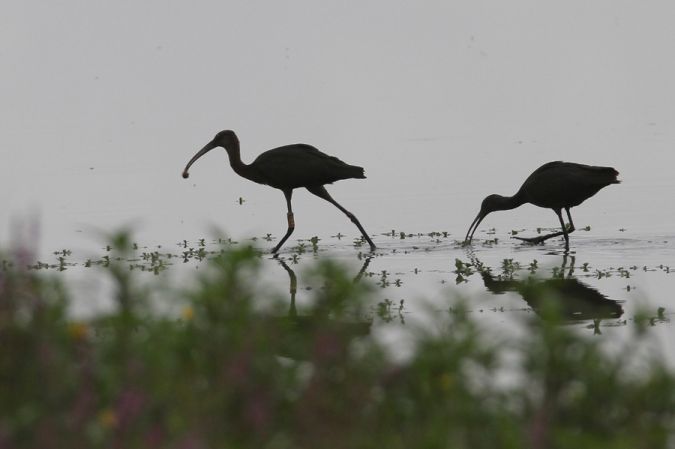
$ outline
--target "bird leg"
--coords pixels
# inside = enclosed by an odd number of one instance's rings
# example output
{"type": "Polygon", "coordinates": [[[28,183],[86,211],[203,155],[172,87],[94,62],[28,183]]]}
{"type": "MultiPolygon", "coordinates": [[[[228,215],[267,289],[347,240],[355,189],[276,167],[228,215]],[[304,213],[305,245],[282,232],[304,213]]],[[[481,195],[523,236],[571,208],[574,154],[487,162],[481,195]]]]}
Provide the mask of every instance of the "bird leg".
{"type": "Polygon", "coordinates": [[[569,231],[563,220],[562,215],[560,210],[555,211],[558,217],[562,227],[561,231],[536,237],[529,238],[521,237],[513,237],[516,239],[530,243],[534,244],[538,244],[555,237],[564,236],[566,243],[566,249],[569,249],[569,239],[568,234],[575,230],[574,225],[572,221],[570,212],[569,208],[565,208],[570,222],[569,231]]]}
{"type": "Polygon", "coordinates": [[[568,233],[574,232],[575,228],[570,212],[570,208],[568,207],[565,208],[568,218],[570,227],[569,225],[569,228],[568,233]]]}
{"type": "Polygon", "coordinates": [[[288,225],[287,232],[278,244],[274,248],[271,253],[276,253],[285,242],[290,236],[293,232],[295,227],[294,216],[291,205],[292,190],[283,190],[286,199],[288,212],[287,215],[288,225]]]}
{"type": "MultiPolygon", "coordinates": [[[[560,210],[555,211],[558,217],[561,224],[561,226],[565,241],[565,249],[569,251],[569,238],[567,230],[560,210]]],[[[568,214],[569,216],[569,211],[568,214]]]]}
{"type": "Polygon", "coordinates": [[[350,212],[343,207],[332,198],[323,185],[306,187],[309,192],[329,202],[335,206],[347,215],[347,216],[357,227],[366,241],[368,242],[372,251],[376,250],[376,247],[358,220],[355,215],[350,212]]]}

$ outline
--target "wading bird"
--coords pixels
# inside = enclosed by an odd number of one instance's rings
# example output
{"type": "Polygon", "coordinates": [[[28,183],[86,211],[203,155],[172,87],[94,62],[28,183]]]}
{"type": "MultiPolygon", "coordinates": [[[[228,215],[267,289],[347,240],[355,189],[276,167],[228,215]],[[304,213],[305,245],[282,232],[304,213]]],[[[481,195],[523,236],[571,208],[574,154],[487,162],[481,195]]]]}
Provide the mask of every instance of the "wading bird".
{"type": "Polygon", "coordinates": [[[241,159],[239,141],[235,133],[229,129],[220,132],[188,162],[182,174],[183,178],[188,178],[190,166],[199,158],[216,147],[222,147],[227,151],[231,168],[239,175],[254,182],[267,185],[282,190],[286,198],[288,227],[285,235],[271,252],[276,253],[293,232],[295,225],[291,202],[293,189],[304,187],[311,193],[331,203],[343,212],[357,227],[372,250],[376,249],[374,244],[356,217],[333,199],[323,186],[343,179],[357,178],[361,179],[365,177],[363,168],[346,164],[337,158],[328,155],[309,145],[303,144],[293,144],[272,149],[262,153],[250,164],[244,164],[241,159]]]}
{"type": "Polygon", "coordinates": [[[531,243],[540,243],[550,238],[563,235],[565,239],[565,247],[569,250],[569,239],[568,234],[575,230],[570,213],[570,208],[578,205],[595,194],[601,189],[611,184],[620,183],[617,177],[619,173],[613,168],[609,167],[591,166],[567,162],[556,161],[547,163],[538,168],[528,177],[515,195],[509,197],[493,194],[486,197],[483,201],[479,212],[469,228],[465,240],[470,242],[479,224],[490,212],[513,209],[525,203],[530,203],[540,207],[553,209],[558,217],[563,231],[533,238],[518,238],[531,243]],[[564,223],[562,215],[562,208],[566,211],[569,222],[569,231],[564,223]]]}

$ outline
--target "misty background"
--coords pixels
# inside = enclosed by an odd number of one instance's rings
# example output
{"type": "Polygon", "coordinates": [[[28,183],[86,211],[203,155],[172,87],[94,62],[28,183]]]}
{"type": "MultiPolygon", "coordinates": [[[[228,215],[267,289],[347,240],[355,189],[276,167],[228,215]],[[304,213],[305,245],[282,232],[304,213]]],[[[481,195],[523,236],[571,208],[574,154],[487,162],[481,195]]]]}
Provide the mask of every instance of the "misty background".
{"type": "MultiPolygon", "coordinates": [[[[215,225],[235,238],[284,234],[286,207],[281,192],[243,180],[230,170],[224,150],[214,150],[192,167],[190,180],[179,177],[187,160],[222,128],[238,133],[245,163],[269,148],[302,141],[366,170],[367,180],[345,180],[327,187],[335,199],[357,215],[371,235],[399,229],[408,232],[446,231],[462,239],[484,196],[490,193],[513,194],[531,171],[549,160],[563,160],[616,167],[624,183],[605,189],[572,212],[577,227],[591,225],[595,237],[672,233],[675,96],[673,2],[585,1],[552,2],[530,1],[402,1],[328,2],[300,1],[105,2],[77,1],[50,2],[4,1],[0,21],[0,206],[0,246],[10,245],[26,230],[25,223],[37,223],[38,230],[27,235],[41,253],[68,247],[101,246],[100,233],[131,225],[140,241],[168,244],[207,236],[215,225]]],[[[356,238],[358,231],[336,208],[300,190],[293,196],[297,228],[291,240],[343,233],[356,238]]],[[[558,226],[556,214],[526,205],[514,212],[493,214],[481,225],[505,233],[514,227],[558,226]]]]}

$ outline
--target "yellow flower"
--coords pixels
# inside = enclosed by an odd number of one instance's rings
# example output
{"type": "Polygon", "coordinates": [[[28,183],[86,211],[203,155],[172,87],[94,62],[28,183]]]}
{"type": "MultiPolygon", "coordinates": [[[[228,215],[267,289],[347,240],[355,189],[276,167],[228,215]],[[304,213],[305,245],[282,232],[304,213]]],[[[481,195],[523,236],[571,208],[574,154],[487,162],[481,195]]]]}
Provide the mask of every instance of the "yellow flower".
{"type": "Polygon", "coordinates": [[[68,326],[68,333],[72,339],[77,341],[81,341],[86,339],[89,333],[89,328],[87,324],[83,322],[71,322],[68,326]]]}
{"type": "Polygon", "coordinates": [[[101,426],[107,429],[110,429],[116,427],[118,420],[116,415],[113,410],[108,408],[102,411],[98,414],[98,421],[101,426]]]}
{"type": "Polygon", "coordinates": [[[190,321],[192,320],[194,316],[194,312],[192,308],[193,307],[187,306],[182,309],[181,315],[182,317],[185,321],[190,321]]]}

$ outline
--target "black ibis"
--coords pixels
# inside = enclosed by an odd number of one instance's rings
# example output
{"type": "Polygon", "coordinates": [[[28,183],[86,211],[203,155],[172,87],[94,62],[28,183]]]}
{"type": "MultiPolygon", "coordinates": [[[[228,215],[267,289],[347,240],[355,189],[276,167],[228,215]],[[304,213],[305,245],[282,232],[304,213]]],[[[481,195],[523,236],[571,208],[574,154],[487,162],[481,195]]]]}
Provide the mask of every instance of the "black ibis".
{"type": "Polygon", "coordinates": [[[294,217],[291,205],[292,192],[296,188],[304,187],[311,193],[333,204],[344,213],[357,227],[373,251],[376,247],[354,214],[348,211],[332,198],[323,185],[340,180],[353,178],[360,179],[365,178],[364,168],[347,164],[335,157],[330,156],[307,144],[293,144],[276,148],[263,152],[250,164],[243,163],[240,156],[240,145],[236,134],[229,129],[220,132],[188,162],[182,174],[183,178],[188,178],[190,166],[199,158],[216,147],[222,147],[227,151],[231,168],[239,175],[254,182],[267,185],[281,190],[286,197],[288,227],[285,235],[271,252],[276,253],[293,232],[295,227],[294,217]]]}
{"type": "Polygon", "coordinates": [[[490,212],[513,209],[525,203],[530,203],[540,207],[553,209],[558,217],[563,231],[532,238],[519,238],[530,243],[540,243],[550,238],[563,235],[565,240],[565,248],[569,249],[569,234],[575,230],[569,209],[580,204],[606,186],[621,182],[617,179],[618,171],[611,167],[592,166],[568,162],[557,161],[544,164],[533,172],[525,181],[515,195],[509,197],[493,194],[486,197],[483,201],[479,212],[469,228],[465,240],[470,242],[479,224],[490,212]],[[561,209],[565,209],[569,222],[569,231],[564,223],[561,209]]]}

